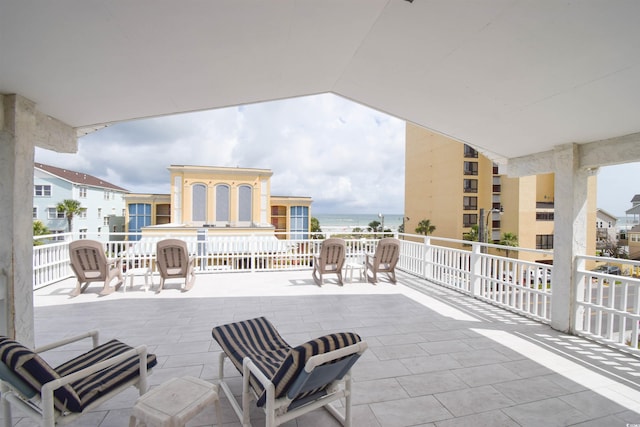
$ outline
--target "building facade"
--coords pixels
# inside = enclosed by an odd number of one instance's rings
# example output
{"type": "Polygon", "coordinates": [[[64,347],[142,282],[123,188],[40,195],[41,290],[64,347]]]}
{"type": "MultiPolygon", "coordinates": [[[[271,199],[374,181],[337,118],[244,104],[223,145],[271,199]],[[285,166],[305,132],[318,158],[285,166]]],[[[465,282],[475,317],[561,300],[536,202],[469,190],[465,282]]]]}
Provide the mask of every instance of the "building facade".
{"type": "Polygon", "coordinates": [[[275,234],[282,238],[307,238],[310,228],[310,208],[312,200],[308,197],[271,196],[270,181],[273,172],[267,169],[172,165],[168,169],[170,173],[171,193],[167,195],[159,194],[128,194],[126,200],[126,215],[127,231],[131,233],[161,233],[194,234],[199,230],[206,229],[208,233],[229,234],[249,231],[255,234],[275,234]]]}
{"type": "Polygon", "coordinates": [[[115,185],[88,174],[43,164],[38,162],[34,166],[34,185],[33,220],[40,220],[53,235],[69,231],[65,213],[57,211],[57,204],[66,199],[72,199],[80,202],[82,211],[79,215],[74,216],[71,228],[82,236],[97,233],[124,232],[125,202],[125,196],[129,191],[115,185]]]}
{"type": "MultiPolygon", "coordinates": [[[[518,239],[518,246],[535,249],[553,250],[554,232],[554,175],[550,174],[513,178],[500,174],[499,167],[472,147],[407,122],[406,130],[405,197],[405,232],[413,233],[419,222],[427,218],[436,228],[433,236],[461,239],[475,229],[480,233],[485,230],[488,243],[498,243],[504,233],[514,233],[518,239]]],[[[588,231],[588,253],[595,254],[596,181],[593,176],[589,181],[588,213],[591,230],[588,231]]],[[[549,263],[553,261],[551,255],[523,254],[515,255],[528,260],[549,263]]]]}

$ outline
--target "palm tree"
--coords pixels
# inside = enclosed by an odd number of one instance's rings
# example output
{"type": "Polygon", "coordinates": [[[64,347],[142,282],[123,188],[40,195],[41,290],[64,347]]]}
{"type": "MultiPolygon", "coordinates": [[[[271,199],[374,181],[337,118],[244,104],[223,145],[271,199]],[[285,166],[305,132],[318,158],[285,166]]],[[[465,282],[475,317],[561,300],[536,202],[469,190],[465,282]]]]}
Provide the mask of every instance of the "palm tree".
{"type": "MultiPolygon", "coordinates": [[[[518,238],[516,234],[510,232],[506,232],[504,233],[503,233],[501,238],[499,242],[500,245],[508,247],[517,247],[518,245],[518,238]]],[[[509,257],[510,250],[508,249],[504,249],[506,252],[506,257],[509,257]]]]}
{"type": "MultiPolygon", "coordinates": [[[[43,222],[39,220],[35,220],[33,223],[33,236],[39,236],[46,235],[50,233],[49,229],[45,226],[43,222]]],[[[42,245],[44,242],[40,239],[34,239],[34,241],[33,245],[36,246],[42,245]]]]}
{"type": "MultiPolygon", "coordinates": [[[[311,217],[311,230],[309,230],[313,233],[321,233],[322,231],[319,220],[315,217],[311,217]]],[[[324,239],[324,235],[318,234],[312,234],[312,239],[324,239]]]]}
{"type": "Polygon", "coordinates": [[[479,241],[479,236],[478,225],[472,225],[469,232],[468,233],[464,233],[463,238],[464,240],[469,241],[479,241]]]}
{"type": "Polygon", "coordinates": [[[431,234],[435,231],[436,227],[435,225],[432,225],[429,219],[422,219],[418,224],[418,225],[415,230],[416,233],[421,234],[426,236],[431,234]]]}
{"type": "Polygon", "coordinates": [[[368,231],[371,232],[376,232],[381,231],[380,228],[381,224],[379,221],[375,220],[373,221],[371,221],[368,225],[368,231]]]}
{"type": "Polygon", "coordinates": [[[78,215],[85,209],[81,207],[81,202],[71,199],[66,199],[62,202],[58,203],[56,208],[58,212],[64,212],[67,220],[68,226],[68,231],[71,232],[72,230],[72,221],[75,215],[78,215]]]}

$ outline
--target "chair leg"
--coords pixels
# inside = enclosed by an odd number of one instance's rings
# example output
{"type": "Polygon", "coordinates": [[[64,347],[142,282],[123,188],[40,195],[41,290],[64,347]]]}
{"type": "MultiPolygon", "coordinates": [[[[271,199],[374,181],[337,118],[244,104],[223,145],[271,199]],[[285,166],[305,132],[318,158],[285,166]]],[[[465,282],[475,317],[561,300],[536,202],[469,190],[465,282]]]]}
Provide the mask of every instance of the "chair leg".
{"type": "Polygon", "coordinates": [[[71,297],[75,297],[81,294],[82,292],[81,286],[81,282],[79,280],[76,285],[76,288],[72,291],[70,295],[71,297]]]}
{"type": "Polygon", "coordinates": [[[2,402],[2,406],[4,423],[4,427],[12,427],[12,419],[11,406],[10,402],[6,399],[6,395],[9,391],[8,387],[3,384],[0,387],[0,399],[2,402]]]}

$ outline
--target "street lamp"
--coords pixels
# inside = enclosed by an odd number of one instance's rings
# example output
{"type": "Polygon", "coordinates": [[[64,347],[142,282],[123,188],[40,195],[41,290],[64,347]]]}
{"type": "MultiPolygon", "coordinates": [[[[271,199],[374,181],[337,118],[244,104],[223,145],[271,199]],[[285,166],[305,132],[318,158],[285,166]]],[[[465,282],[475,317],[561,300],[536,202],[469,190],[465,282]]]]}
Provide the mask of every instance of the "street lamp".
{"type": "Polygon", "coordinates": [[[382,235],[384,238],[384,216],[381,212],[380,214],[379,212],[378,217],[381,218],[381,230],[383,234],[382,235]]]}
{"type": "Polygon", "coordinates": [[[478,238],[481,243],[487,243],[488,239],[488,223],[490,216],[494,213],[499,213],[501,214],[505,211],[501,205],[500,209],[495,208],[490,210],[487,214],[485,219],[485,212],[484,208],[480,208],[479,228],[478,233],[479,234],[478,238]]]}

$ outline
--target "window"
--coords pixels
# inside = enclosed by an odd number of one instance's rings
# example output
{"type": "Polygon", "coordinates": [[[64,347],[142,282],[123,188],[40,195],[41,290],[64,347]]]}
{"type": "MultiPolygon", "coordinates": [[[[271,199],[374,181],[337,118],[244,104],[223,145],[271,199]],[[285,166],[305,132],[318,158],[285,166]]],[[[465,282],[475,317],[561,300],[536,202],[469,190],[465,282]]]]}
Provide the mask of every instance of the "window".
{"type": "Polygon", "coordinates": [[[536,235],[536,249],[553,249],[553,234],[549,234],[551,235],[536,235]]]}
{"type": "Polygon", "coordinates": [[[463,182],[463,191],[466,193],[477,193],[478,191],[478,180],[476,179],[464,179],[463,182]]]}
{"type": "Polygon", "coordinates": [[[554,221],[554,212],[536,212],[536,220],[539,221],[554,221]]]}
{"type": "Polygon", "coordinates": [[[109,216],[105,216],[103,219],[103,225],[108,226],[109,226],[109,216]]]}
{"type": "Polygon", "coordinates": [[[86,198],[87,196],[87,187],[85,186],[80,186],[78,189],[80,199],[81,198],[86,198]]]}
{"type": "Polygon", "coordinates": [[[466,144],[464,144],[464,157],[467,158],[477,158],[478,156],[478,152],[474,149],[466,144]]]}
{"type": "Polygon", "coordinates": [[[87,215],[87,209],[85,208],[81,208],[79,213],[79,217],[85,219],[86,219],[87,215]]]}
{"type": "MultiPolygon", "coordinates": [[[[128,232],[133,233],[139,233],[143,227],[151,225],[151,204],[141,204],[129,204],[128,207],[129,211],[129,215],[128,232]]],[[[140,235],[129,236],[129,240],[140,240],[140,235]]]]}
{"type": "Polygon", "coordinates": [[[473,196],[464,196],[463,199],[463,209],[466,210],[477,210],[477,197],[473,196]]]}
{"type": "Polygon", "coordinates": [[[229,222],[230,212],[229,214],[230,200],[230,189],[228,185],[221,184],[216,186],[216,213],[215,220],[222,222],[229,222]]]}
{"type": "Polygon", "coordinates": [[[63,212],[59,212],[56,207],[51,207],[47,209],[48,214],[47,217],[49,219],[64,219],[65,217],[65,213],[63,212]]]}
{"type": "Polygon", "coordinates": [[[79,238],[81,239],[85,239],[87,238],[87,234],[88,230],[85,228],[79,230],[79,238]]]}
{"type": "Polygon", "coordinates": [[[49,185],[35,185],[34,196],[46,197],[50,197],[51,195],[51,186],[49,185]]]}
{"type": "Polygon", "coordinates": [[[478,162],[471,162],[465,161],[464,164],[464,175],[478,175],[478,162]]]}
{"type": "Polygon", "coordinates": [[[308,239],[309,225],[309,211],[308,207],[304,206],[292,206],[290,209],[291,224],[290,231],[291,235],[291,239],[308,239]]]}
{"type": "Polygon", "coordinates": [[[33,219],[37,219],[38,217],[37,207],[33,207],[32,217],[33,219]]]}
{"type": "Polygon", "coordinates": [[[478,219],[478,215],[476,214],[463,214],[463,226],[466,227],[472,227],[473,225],[477,225],[478,219]]]}
{"type": "Polygon", "coordinates": [[[238,208],[238,222],[251,222],[252,218],[252,187],[247,185],[241,185],[238,190],[239,191],[238,198],[239,203],[238,208]]]}
{"type": "Polygon", "coordinates": [[[99,218],[102,218],[102,208],[98,208],[97,212],[98,211],[97,217],[99,218]]]}
{"type": "Polygon", "coordinates": [[[105,190],[104,195],[104,200],[110,200],[111,196],[111,192],[109,190],[105,190]]]}
{"type": "Polygon", "coordinates": [[[206,222],[206,186],[203,184],[194,184],[192,187],[192,221],[197,222],[206,222]]]}

